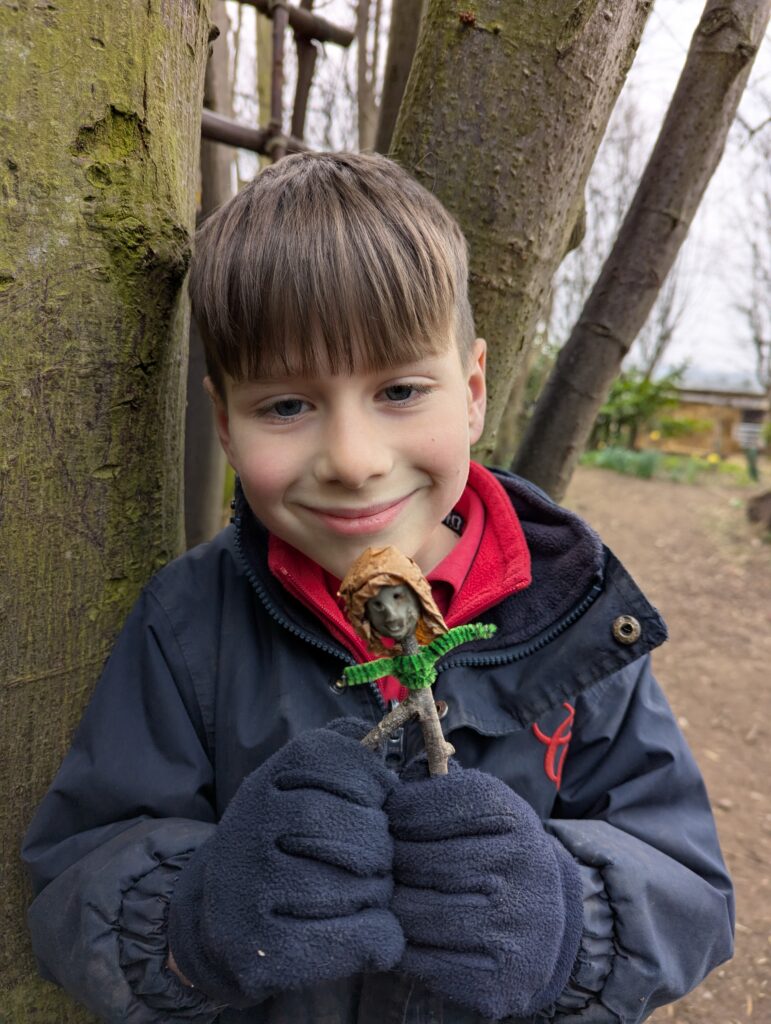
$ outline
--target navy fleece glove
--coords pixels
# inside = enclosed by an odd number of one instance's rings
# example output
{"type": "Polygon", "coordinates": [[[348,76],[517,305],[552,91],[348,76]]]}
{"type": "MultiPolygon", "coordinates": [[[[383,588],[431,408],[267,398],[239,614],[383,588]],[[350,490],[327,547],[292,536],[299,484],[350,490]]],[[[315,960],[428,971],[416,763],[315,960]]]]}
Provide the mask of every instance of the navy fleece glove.
{"type": "Polygon", "coordinates": [[[488,1017],[528,1016],[552,1002],[564,988],[577,954],[582,928],[582,893],[578,868],[568,852],[544,830],[541,821],[529,805],[497,777],[450,762],[447,776],[428,778],[420,760],[405,770],[401,785],[392,792],[386,805],[395,841],[394,870],[395,891],[392,906],[402,926],[408,946],[397,970],[417,977],[432,989],[488,1017]]]}
{"type": "Polygon", "coordinates": [[[391,909],[393,844],[383,804],[399,779],[377,756],[359,744],[367,728],[349,720],[296,737],[244,780],[211,838],[199,848],[178,877],[170,907],[168,931],[169,946],[182,973],[211,999],[239,1007],[252,1006],[278,991],[368,971],[393,969],[403,952],[405,938],[391,909]]]}

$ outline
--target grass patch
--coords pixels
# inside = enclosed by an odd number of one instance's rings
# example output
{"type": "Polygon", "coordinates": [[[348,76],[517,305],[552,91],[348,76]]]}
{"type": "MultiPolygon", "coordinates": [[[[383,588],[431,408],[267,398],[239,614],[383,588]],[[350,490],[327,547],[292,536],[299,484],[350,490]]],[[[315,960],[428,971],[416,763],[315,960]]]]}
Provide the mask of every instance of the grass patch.
{"type": "Polygon", "coordinates": [[[662,458],[661,453],[654,451],[635,451],[621,447],[609,446],[604,448],[585,452],[581,459],[582,464],[612,470],[626,475],[630,475],[645,479],[650,479],[655,475],[662,458]]]}
{"type": "Polygon", "coordinates": [[[678,483],[693,484],[722,478],[725,482],[737,485],[748,485],[750,481],[746,468],[735,462],[690,456],[673,455],[654,450],[636,451],[620,447],[610,446],[585,452],[581,459],[581,464],[610,470],[644,479],[668,479],[678,483]]]}

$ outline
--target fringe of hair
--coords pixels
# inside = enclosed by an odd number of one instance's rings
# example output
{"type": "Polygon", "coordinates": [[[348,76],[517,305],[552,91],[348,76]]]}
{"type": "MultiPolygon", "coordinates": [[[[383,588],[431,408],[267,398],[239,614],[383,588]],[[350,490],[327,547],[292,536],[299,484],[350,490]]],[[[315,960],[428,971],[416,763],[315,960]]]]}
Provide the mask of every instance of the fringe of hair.
{"type": "Polygon", "coordinates": [[[222,396],[225,374],[239,381],[286,374],[313,375],[390,367],[442,351],[454,340],[465,358],[474,340],[474,325],[467,294],[467,249],[461,230],[439,201],[392,161],[376,154],[301,154],[288,157],[260,172],[248,186],[208,218],[199,230],[189,284],[193,307],[204,340],[208,373],[222,396]]]}

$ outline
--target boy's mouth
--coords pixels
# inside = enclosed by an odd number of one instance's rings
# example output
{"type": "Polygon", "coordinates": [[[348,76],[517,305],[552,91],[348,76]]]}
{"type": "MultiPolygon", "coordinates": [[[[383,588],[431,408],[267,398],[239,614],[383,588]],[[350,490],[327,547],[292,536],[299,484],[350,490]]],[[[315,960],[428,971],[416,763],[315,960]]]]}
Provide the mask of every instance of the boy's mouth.
{"type": "Polygon", "coordinates": [[[321,520],[328,528],[340,534],[347,535],[374,533],[388,526],[396,519],[411,496],[411,494],[402,498],[361,508],[339,508],[321,509],[308,507],[308,510],[321,520]]]}

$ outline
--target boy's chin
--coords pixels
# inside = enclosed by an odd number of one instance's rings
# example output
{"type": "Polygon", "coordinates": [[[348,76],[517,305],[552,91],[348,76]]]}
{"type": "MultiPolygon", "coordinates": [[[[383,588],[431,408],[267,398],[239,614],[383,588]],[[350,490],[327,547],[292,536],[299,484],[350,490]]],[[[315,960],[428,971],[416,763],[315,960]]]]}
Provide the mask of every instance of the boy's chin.
{"type": "Polygon", "coordinates": [[[306,554],[319,564],[323,569],[339,580],[343,579],[352,565],[367,548],[381,548],[393,545],[404,555],[414,560],[425,576],[450,553],[458,539],[457,535],[442,524],[440,529],[423,546],[406,543],[396,538],[374,535],[362,538],[357,543],[353,543],[338,551],[333,551],[328,547],[324,550],[306,554]]]}
{"type": "Polygon", "coordinates": [[[322,549],[304,553],[337,580],[342,580],[348,572],[351,566],[367,548],[380,548],[392,545],[396,546],[403,554],[413,557],[413,551],[404,550],[399,543],[388,537],[379,537],[375,535],[364,537],[345,545],[338,546],[327,545],[322,549]]]}
{"type": "Polygon", "coordinates": [[[327,552],[322,557],[311,556],[326,572],[339,581],[343,580],[354,561],[369,547],[387,547],[388,541],[379,542],[375,538],[360,543],[357,547],[352,547],[350,553],[342,553],[336,556],[327,552]]]}

